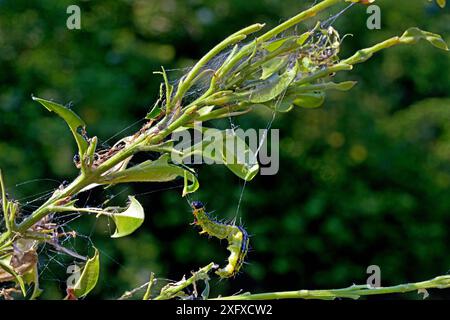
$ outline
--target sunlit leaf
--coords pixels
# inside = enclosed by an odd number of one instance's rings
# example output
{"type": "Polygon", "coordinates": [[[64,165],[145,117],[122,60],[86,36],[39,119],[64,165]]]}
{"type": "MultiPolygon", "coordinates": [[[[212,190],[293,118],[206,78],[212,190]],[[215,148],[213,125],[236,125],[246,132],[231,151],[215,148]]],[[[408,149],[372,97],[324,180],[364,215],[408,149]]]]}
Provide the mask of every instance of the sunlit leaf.
{"type": "Polygon", "coordinates": [[[129,200],[130,202],[127,209],[125,211],[118,213],[114,213],[111,217],[115,224],[116,228],[115,233],[110,237],[115,238],[126,236],[132,233],[141,226],[144,221],[145,216],[143,207],[133,196],[129,196],[129,200]]]}
{"type": "Polygon", "coordinates": [[[307,32],[299,36],[294,36],[286,37],[265,43],[264,42],[263,48],[267,50],[269,52],[273,52],[277,50],[282,50],[282,46],[283,47],[291,48],[294,43],[296,45],[294,46],[299,46],[303,45],[306,40],[310,37],[311,33],[312,32],[307,32]]]}
{"type": "Polygon", "coordinates": [[[82,157],[87,150],[88,144],[84,137],[78,131],[86,127],[85,122],[75,113],[71,110],[57,103],[43,99],[35,97],[31,99],[40,103],[48,110],[57,114],[62,118],[63,118],[69,127],[75,139],[78,146],[80,157],[82,157]]]}
{"type": "Polygon", "coordinates": [[[233,131],[228,129],[223,131],[216,129],[203,127],[201,128],[203,140],[192,146],[182,146],[176,147],[177,155],[177,163],[186,162],[185,160],[194,156],[201,157],[202,161],[207,164],[223,164],[240,178],[248,181],[254,178],[259,170],[259,167],[255,153],[252,150],[245,142],[241,134],[245,134],[240,130],[233,131]]]}
{"type": "MultiPolygon", "coordinates": [[[[165,182],[172,181],[179,177],[185,177],[185,173],[186,169],[173,164],[169,163],[170,158],[170,154],[163,154],[160,158],[154,161],[149,160],[125,170],[109,174],[105,176],[100,180],[100,184],[114,184],[134,182],[165,182]]],[[[197,177],[190,171],[186,176],[192,184],[188,193],[195,191],[198,187],[197,177]]]]}
{"type": "Polygon", "coordinates": [[[297,95],[295,101],[294,99],[293,104],[299,107],[306,108],[315,108],[319,107],[324,103],[325,99],[325,94],[322,90],[321,92],[313,92],[301,94],[297,95]]]}
{"type": "Polygon", "coordinates": [[[160,107],[156,105],[147,113],[147,114],[145,118],[148,120],[156,118],[160,115],[162,111],[160,107]]]}
{"type": "Polygon", "coordinates": [[[280,101],[274,100],[268,102],[264,104],[261,104],[277,112],[285,113],[291,111],[294,106],[293,105],[293,99],[288,98],[290,97],[286,97],[280,101]]]}
{"type": "Polygon", "coordinates": [[[209,129],[204,132],[206,141],[203,141],[202,157],[214,162],[214,163],[223,164],[235,174],[242,179],[249,181],[253,179],[260,169],[254,152],[245,142],[243,138],[239,134],[229,130],[222,131],[213,129],[209,129]]]}
{"type": "Polygon", "coordinates": [[[268,42],[264,44],[264,47],[267,51],[272,52],[276,50],[281,47],[284,43],[290,39],[292,38],[283,38],[268,42]]]}
{"type": "Polygon", "coordinates": [[[185,196],[187,194],[195,192],[199,187],[199,183],[197,178],[196,178],[194,174],[187,170],[185,170],[184,173],[184,181],[183,194],[181,195],[185,196]]]}
{"type": "Polygon", "coordinates": [[[263,103],[274,99],[284,92],[295,78],[298,70],[297,65],[285,71],[282,75],[274,74],[263,82],[258,83],[254,89],[246,93],[249,95],[249,101],[252,103],[263,103]]]}
{"type": "Polygon", "coordinates": [[[265,63],[261,66],[262,70],[261,78],[259,79],[264,80],[268,78],[274,74],[274,73],[279,71],[285,64],[289,58],[286,56],[283,57],[277,57],[272,59],[265,63]]]}
{"type": "Polygon", "coordinates": [[[79,298],[83,297],[90,293],[96,285],[99,277],[100,263],[99,253],[96,248],[94,256],[87,261],[84,267],[80,277],[76,283],[74,287],[74,294],[79,298]]]}

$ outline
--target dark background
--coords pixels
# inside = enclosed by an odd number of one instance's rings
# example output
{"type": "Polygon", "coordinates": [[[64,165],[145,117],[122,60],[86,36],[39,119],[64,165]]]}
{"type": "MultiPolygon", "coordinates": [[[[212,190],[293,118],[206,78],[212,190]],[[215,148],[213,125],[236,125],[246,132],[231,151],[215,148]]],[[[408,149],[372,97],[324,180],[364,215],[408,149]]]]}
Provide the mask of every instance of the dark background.
{"type": "MultiPolygon", "coordinates": [[[[242,274],[232,280],[211,282],[212,295],[229,295],[241,290],[253,292],[343,287],[367,281],[366,267],[373,264],[381,266],[382,286],[422,280],[447,273],[450,268],[450,240],[448,228],[450,220],[450,56],[426,43],[389,49],[338,78],[358,80],[358,85],[348,93],[331,93],[322,109],[297,109],[286,115],[278,115],[272,127],[281,129],[280,171],[276,176],[258,176],[246,186],[238,215],[251,235],[252,250],[242,274]]],[[[169,0],[41,1],[3,0],[0,5],[0,166],[4,172],[10,194],[24,204],[57,187],[64,180],[71,180],[78,174],[72,162],[75,147],[71,135],[62,121],[31,100],[32,94],[66,104],[71,102],[74,110],[87,122],[89,135],[97,135],[108,146],[121,137],[133,133],[143,124],[142,119],[157,97],[160,78],[152,73],[164,65],[174,80],[215,44],[234,31],[255,22],[264,22],[272,26],[310,6],[314,1],[272,0],[169,0]],[[82,30],[68,30],[66,9],[71,3],[81,6],[82,30]],[[119,136],[107,140],[125,128],[119,136]]],[[[97,204],[117,194],[112,203],[124,204],[127,194],[136,194],[146,209],[146,223],[133,235],[120,239],[109,238],[113,225],[106,220],[83,216],[66,227],[81,232],[79,237],[65,243],[82,254],[92,254],[92,241],[102,252],[100,281],[90,298],[114,298],[146,281],[151,271],[155,272],[161,286],[169,279],[177,280],[212,261],[224,263],[227,253],[222,243],[199,236],[189,223],[193,220],[187,202],[181,196],[181,180],[170,184],[120,186],[106,191],[97,190],[81,198],[88,204],[97,204]]],[[[378,1],[382,9],[382,30],[367,30],[365,6],[354,6],[333,24],[343,34],[353,34],[344,40],[342,57],[415,26],[441,34],[450,43],[450,11],[421,0],[378,1]]],[[[199,167],[200,191],[191,198],[203,201],[218,217],[231,218],[236,214],[243,182],[222,166],[199,167]]],[[[43,298],[60,298],[64,293],[65,267],[71,260],[44,247],[41,258],[43,298]]],[[[271,117],[271,112],[261,110],[235,120],[234,124],[244,128],[265,128],[271,117]]],[[[447,292],[432,291],[431,298],[450,296],[447,292]]],[[[39,199],[24,207],[24,215],[39,203],[39,199]]],[[[335,8],[321,19],[338,12],[342,8],[335,8]]],[[[401,297],[420,298],[415,293],[401,297]]],[[[228,119],[217,125],[229,126],[228,119]]]]}

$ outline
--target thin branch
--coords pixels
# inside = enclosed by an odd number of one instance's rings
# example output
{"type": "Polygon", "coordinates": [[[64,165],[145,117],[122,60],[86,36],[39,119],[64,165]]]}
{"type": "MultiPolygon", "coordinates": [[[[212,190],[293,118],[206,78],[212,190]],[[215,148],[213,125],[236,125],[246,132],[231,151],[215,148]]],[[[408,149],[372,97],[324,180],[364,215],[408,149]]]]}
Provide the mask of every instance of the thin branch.
{"type": "Polygon", "coordinates": [[[8,231],[10,231],[10,221],[8,213],[8,202],[6,196],[6,192],[4,183],[3,178],[2,172],[0,169],[0,183],[1,197],[3,216],[4,214],[5,225],[8,231]]]}
{"type": "Polygon", "coordinates": [[[402,293],[417,291],[420,293],[427,289],[441,289],[450,288],[450,275],[446,275],[444,276],[439,276],[430,280],[419,282],[396,285],[397,286],[381,287],[371,287],[368,285],[355,285],[345,288],[340,289],[318,290],[304,290],[277,292],[254,294],[247,293],[239,295],[223,297],[219,297],[211,300],[262,300],[285,299],[308,299],[331,300],[338,298],[343,298],[358,299],[363,296],[387,294],[402,293]]]}
{"type": "Polygon", "coordinates": [[[186,279],[182,279],[181,281],[175,283],[171,283],[161,289],[160,295],[153,300],[165,300],[174,298],[178,296],[182,291],[182,290],[200,280],[205,280],[209,279],[208,274],[213,268],[217,268],[217,264],[211,263],[210,264],[200,269],[196,272],[193,272],[193,274],[190,278],[186,279]]]}

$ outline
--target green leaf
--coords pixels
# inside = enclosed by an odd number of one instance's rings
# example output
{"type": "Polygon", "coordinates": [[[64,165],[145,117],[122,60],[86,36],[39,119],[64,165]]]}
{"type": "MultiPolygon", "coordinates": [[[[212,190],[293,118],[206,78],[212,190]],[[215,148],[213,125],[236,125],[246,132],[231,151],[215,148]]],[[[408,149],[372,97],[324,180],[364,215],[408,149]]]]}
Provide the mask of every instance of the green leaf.
{"type": "MultiPolygon", "coordinates": [[[[169,83],[166,71],[165,71],[164,67],[161,67],[162,71],[160,72],[154,72],[154,74],[160,74],[163,76],[164,82],[165,99],[166,109],[169,110],[171,106],[171,99],[174,87],[169,83]]],[[[160,87],[160,99],[162,99],[162,94],[163,92],[162,87],[160,87]]]]}
{"type": "Polygon", "coordinates": [[[110,237],[115,238],[126,236],[132,233],[141,226],[144,221],[145,216],[143,207],[133,196],[129,196],[129,200],[130,202],[127,209],[120,213],[116,213],[111,216],[115,224],[116,228],[115,233],[110,237]]]}
{"type": "Polygon", "coordinates": [[[209,106],[206,106],[202,108],[197,111],[199,117],[207,116],[208,114],[214,110],[215,106],[213,105],[209,106]]]}
{"type": "Polygon", "coordinates": [[[336,83],[332,82],[326,83],[325,82],[323,90],[328,90],[332,89],[333,90],[344,91],[348,91],[352,89],[357,83],[356,81],[343,81],[345,82],[336,83]]]}
{"type": "Polygon", "coordinates": [[[425,31],[415,27],[408,29],[400,38],[400,42],[408,44],[414,44],[421,40],[426,40],[436,47],[440,49],[448,51],[449,50],[447,45],[440,35],[425,31]]]}
{"type": "Polygon", "coordinates": [[[260,78],[260,80],[264,80],[268,78],[274,74],[274,73],[279,71],[285,64],[289,58],[286,56],[283,57],[276,57],[268,61],[261,66],[262,70],[262,74],[260,78]]]}
{"type": "Polygon", "coordinates": [[[254,89],[247,92],[244,94],[249,95],[249,101],[252,103],[262,103],[267,102],[274,99],[284,92],[289,86],[295,78],[297,73],[298,68],[297,63],[295,66],[285,71],[282,75],[274,74],[272,76],[256,85],[254,89]]]}
{"type": "Polygon", "coordinates": [[[194,174],[187,170],[185,170],[184,173],[184,184],[183,191],[182,195],[184,196],[187,194],[195,192],[199,187],[199,183],[197,178],[196,178],[194,174]]]}
{"type": "Polygon", "coordinates": [[[287,37],[283,38],[268,42],[264,44],[264,48],[268,51],[271,52],[273,52],[278,49],[286,43],[294,38],[295,37],[287,37]]]}
{"type": "Polygon", "coordinates": [[[207,138],[206,144],[204,143],[203,157],[210,159],[218,163],[223,163],[226,167],[243,180],[250,181],[255,177],[259,170],[259,166],[255,154],[244,141],[244,139],[230,130],[220,131],[221,130],[209,129],[213,131],[205,131],[207,132],[211,132],[207,138]]]}
{"type": "Polygon", "coordinates": [[[259,171],[259,165],[255,153],[249,147],[241,136],[228,129],[223,131],[212,128],[202,127],[203,139],[202,141],[190,147],[185,148],[181,150],[177,150],[177,162],[180,162],[191,156],[201,156],[204,162],[208,164],[222,164],[239,177],[247,181],[252,180],[259,171]]]}
{"type": "Polygon", "coordinates": [[[99,253],[96,248],[94,256],[87,261],[84,267],[80,277],[74,287],[74,294],[79,298],[86,296],[93,289],[97,283],[99,276],[100,264],[99,253]]]}
{"type": "MultiPolygon", "coordinates": [[[[203,161],[208,164],[223,164],[235,174],[242,179],[249,181],[253,179],[259,170],[259,165],[255,154],[240,135],[240,131],[236,131],[238,134],[228,129],[223,131],[213,128],[201,127],[203,137],[202,141],[192,146],[183,148],[176,149],[177,162],[181,162],[190,157],[195,156],[201,156],[203,161]]],[[[196,184],[193,184],[193,187],[197,188],[196,184]]]]}
{"type": "Polygon", "coordinates": [[[322,91],[330,90],[347,91],[352,89],[357,83],[356,81],[345,81],[340,83],[330,82],[324,82],[313,84],[303,84],[295,86],[295,84],[290,87],[287,96],[294,96],[298,94],[308,93],[322,91]]]}
{"type": "Polygon", "coordinates": [[[272,41],[267,42],[263,44],[264,49],[265,49],[270,52],[273,52],[277,50],[283,50],[283,48],[281,47],[291,48],[294,43],[296,47],[302,46],[306,40],[310,37],[311,33],[312,32],[306,32],[299,36],[294,36],[286,37],[272,41]]]}
{"type": "Polygon", "coordinates": [[[183,190],[183,194],[193,192],[198,189],[198,181],[194,174],[190,171],[186,176],[185,173],[186,169],[173,164],[169,163],[170,155],[165,153],[158,159],[154,161],[149,160],[125,170],[109,174],[103,177],[98,183],[103,184],[115,184],[133,182],[165,182],[172,181],[179,177],[187,178],[192,184],[188,189],[183,190]]]}
{"type": "Polygon", "coordinates": [[[274,100],[267,102],[263,104],[262,105],[271,109],[277,112],[286,113],[292,110],[294,106],[293,105],[293,99],[288,97],[286,97],[280,101],[274,100]]]}
{"type": "Polygon", "coordinates": [[[78,129],[84,129],[86,126],[85,122],[75,113],[71,110],[57,103],[39,98],[35,97],[32,97],[33,100],[38,102],[42,104],[46,109],[57,114],[66,121],[77,143],[80,157],[82,159],[88,147],[88,143],[82,135],[78,133],[78,129]]]}
{"type": "Polygon", "coordinates": [[[145,119],[149,120],[157,118],[161,113],[162,111],[160,107],[161,106],[155,105],[147,114],[145,118],[145,119]]]}
{"type": "Polygon", "coordinates": [[[318,92],[312,92],[296,95],[296,97],[294,101],[293,100],[293,104],[299,107],[306,108],[315,108],[319,107],[324,103],[325,97],[325,93],[322,91],[318,92]]]}

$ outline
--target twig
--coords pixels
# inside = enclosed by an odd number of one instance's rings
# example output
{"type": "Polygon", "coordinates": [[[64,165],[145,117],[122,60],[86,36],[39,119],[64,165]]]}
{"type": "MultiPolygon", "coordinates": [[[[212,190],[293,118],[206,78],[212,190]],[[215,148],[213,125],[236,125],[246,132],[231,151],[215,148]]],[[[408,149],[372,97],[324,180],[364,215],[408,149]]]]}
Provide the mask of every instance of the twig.
{"type": "Polygon", "coordinates": [[[171,299],[177,296],[182,290],[200,280],[209,280],[208,274],[213,268],[217,268],[217,264],[211,263],[204,267],[193,273],[191,277],[187,279],[183,279],[180,281],[175,283],[171,283],[164,287],[161,291],[160,295],[153,300],[164,300],[171,299]]]}
{"type": "Polygon", "coordinates": [[[413,291],[418,291],[421,293],[427,289],[444,289],[450,287],[450,275],[436,277],[430,280],[419,282],[396,285],[397,286],[381,287],[371,287],[368,285],[353,285],[349,287],[340,289],[318,290],[304,290],[277,292],[254,294],[247,293],[239,295],[223,297],[219,297],[211,300],[262,300],[285,299],[308,299],[331,300],[338,298],[343,298],[358,299],[363,296],[412,292],[413,291]]]}

